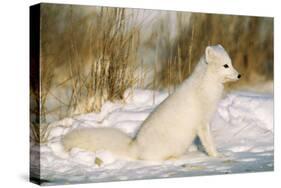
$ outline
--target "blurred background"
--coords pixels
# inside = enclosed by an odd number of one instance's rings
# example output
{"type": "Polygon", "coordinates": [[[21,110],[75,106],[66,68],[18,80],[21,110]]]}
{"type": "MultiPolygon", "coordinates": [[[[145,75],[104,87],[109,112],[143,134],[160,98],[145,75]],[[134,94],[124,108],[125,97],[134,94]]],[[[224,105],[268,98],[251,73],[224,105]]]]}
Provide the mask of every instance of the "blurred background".
{"type": "Polygon", "coordinates": [[[227,91],[235,89],[252,90],[259,92],[273,92],[273,18],[225,15],[153,10],[131,9],[70,5],[42,4],[40,21],[41,47],[40,51],[41,95],[36,95],[31,87],[32,104],[40,108],[41,113],[35,111],[33,116],[40,115],[42,123],[48,123],[69,116],[91,112],[99,112],[106,101],[117,102],[125,102],[125,93],[134,88],[157,90],[164,90],[170,93],[185,79],[191,74],[193,69],[204,52],[207,45],[221,44],[229,54],[233,62],[234,67],[242,74],[242,78],[239,82],[226,85],[227,91]]]}

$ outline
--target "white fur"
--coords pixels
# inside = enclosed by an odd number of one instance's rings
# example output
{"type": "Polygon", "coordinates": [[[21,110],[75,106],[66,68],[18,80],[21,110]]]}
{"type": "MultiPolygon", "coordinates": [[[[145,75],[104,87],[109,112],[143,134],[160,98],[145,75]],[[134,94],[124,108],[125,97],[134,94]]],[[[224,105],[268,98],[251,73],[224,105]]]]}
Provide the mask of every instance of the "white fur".
{"type": "Polygon", "coordinates": [[[192,75],[181,84],[178,89],[158,106],[149,116],[144,122],[141,127],[135,138],[132,139],[124,133],[116,129],[110,128],[103,128],[75,130],[64,137],[63,143],[66,149],[76,147],[92,151],[103,149],[112,151],[116,155],[145,160],[164,160],[180,156],[190,147],[193,142],[194,138],[198,135],[208,155],[213,156],[218,156],[210,130],[209,123],[216,109],[217,104],[221,97],[223,90],[223,83],[230,81],[234,81],[238,80],[238,73],[233,67],[229,56],[221,45],[215,46],[208,46],[205,51],[205,55],[201,58],[192,75]],[[227,69],[223,66],[227,64],[227,69]]]}
{"type": "Polygon", "coordinates": [[[117,129],[111,128],[84,128],[82,129],[77,129],[67,134],[63,139],[63,143],[65,150],[69,151],[70,149],[75,147],[94,152],[98,150],[106,150],[110,151],[116,155],[121,157],[124,158],[136,158],[136,155],[133,155],[133,152],[131,152],[131,147],[129,147],[133,139],[121,131],[117,129]]]}

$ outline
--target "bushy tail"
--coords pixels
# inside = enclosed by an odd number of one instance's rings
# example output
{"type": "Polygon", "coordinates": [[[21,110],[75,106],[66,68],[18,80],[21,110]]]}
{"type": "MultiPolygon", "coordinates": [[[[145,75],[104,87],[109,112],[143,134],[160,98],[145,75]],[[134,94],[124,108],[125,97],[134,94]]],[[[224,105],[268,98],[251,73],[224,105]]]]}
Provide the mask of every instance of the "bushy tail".
{"type": "Polygon", "coordinates": [[[137,150],[135,144],[130,136],[119,130],[114,128],[84,128],[82,129],[78,129],[74,130],[67,134],[63,138],[62,143],[66,151],[68,151],[73,148],[78,148],[94,152],[98,150],[106,150],[112,152],[113,154],[122,158],[126,158],[137,159],[137,150]]]}

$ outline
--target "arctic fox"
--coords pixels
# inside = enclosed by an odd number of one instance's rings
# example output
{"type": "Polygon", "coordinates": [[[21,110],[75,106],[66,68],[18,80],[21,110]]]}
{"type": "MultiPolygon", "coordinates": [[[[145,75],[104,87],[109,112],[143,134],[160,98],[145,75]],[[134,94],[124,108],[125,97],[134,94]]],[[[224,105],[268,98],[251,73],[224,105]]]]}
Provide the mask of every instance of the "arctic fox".
{"type": "Polygon", "coordinates": [[[198,136],[207,154],[216,157],[218,154],[210,130],[209,123],[216,109],[217,104],[221,97],[223,92],[223,83],[238,80],[241,76],[233,67],[230,57],[221,45],[207,46],[204,53],[191,76],[182,83],[173,94],[168,97],[152,112],[144,122],[134,138],[130,137],[118,129],[110,128],[91,128],[77,129],[67,134],[62,141],[65,149],[68,150],[75,147],[91,151],[104,150],[108,150],[116,155],[124,158],[146,160],[160,161],[178,157],[184,154],[192,144],[196,136],[198,136]]]}

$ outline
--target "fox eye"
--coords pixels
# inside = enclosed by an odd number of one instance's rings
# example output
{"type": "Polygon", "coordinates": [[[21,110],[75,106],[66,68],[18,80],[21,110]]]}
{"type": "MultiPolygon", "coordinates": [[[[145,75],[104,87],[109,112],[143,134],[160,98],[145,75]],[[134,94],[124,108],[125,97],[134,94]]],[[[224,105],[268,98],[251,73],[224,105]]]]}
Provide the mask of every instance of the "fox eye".
{"type": "Polygon", "coordinates": [[[224,68],[229,68],[229,67],[226,63],[224,66],[223,64],[224,68]]]}

